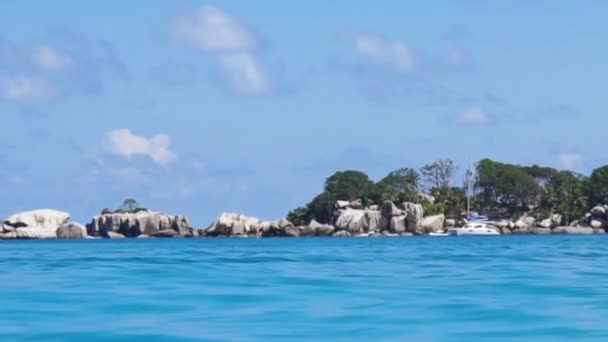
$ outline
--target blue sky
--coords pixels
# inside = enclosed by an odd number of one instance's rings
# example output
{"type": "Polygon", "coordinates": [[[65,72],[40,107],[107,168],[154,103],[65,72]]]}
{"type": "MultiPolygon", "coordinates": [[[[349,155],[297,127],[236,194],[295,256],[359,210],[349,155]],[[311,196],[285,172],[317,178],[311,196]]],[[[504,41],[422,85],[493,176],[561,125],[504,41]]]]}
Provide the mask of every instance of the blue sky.
{"type": "Polygon", "coordinates": [[[583,6],[564,1],[385,1],[380,2],[326,1],[129,1],[0,1],[0,108],[3,130],[0,139],[0,186],[2,193],[0,216],[35,208],[54,208],[69,211],[75,220],[86,221],[104,207],[116,208],[125,197],[134,197],[147,207],[189,216],[194,226],[205,226],[223,211],[235,211],[272,220],[305,203],[321,190],[324,179],[336,170],[363,169],[375,180],[397,167],[418,167],[437,158],[451,158],[461,165],[487,157],[506,162],[542,164],[585,172],[608,162],[603,152],[605,107],[603,100],[608,83],[604,70],[608,55],[605,20],[608,2],[589,1],[583,6]]]}

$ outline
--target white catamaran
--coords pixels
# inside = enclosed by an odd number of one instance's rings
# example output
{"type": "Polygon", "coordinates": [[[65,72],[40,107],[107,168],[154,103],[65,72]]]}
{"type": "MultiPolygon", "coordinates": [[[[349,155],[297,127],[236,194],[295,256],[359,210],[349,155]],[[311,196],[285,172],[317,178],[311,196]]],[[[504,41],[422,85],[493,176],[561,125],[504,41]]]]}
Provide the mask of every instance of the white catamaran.
{"type": "Polygon", "coordinates": [[[475,215],[471,215],[470,210],[470,205],[471,179],[472,173],[469,166],[465,174],[465,181],[467,201],[467,223],[462,227],[448,227],[447,232],[441,233],[432,233],[433,236],[452,236],[475,235],[501,235],[500,229],[493,224],[486,216],[475,215]]]}

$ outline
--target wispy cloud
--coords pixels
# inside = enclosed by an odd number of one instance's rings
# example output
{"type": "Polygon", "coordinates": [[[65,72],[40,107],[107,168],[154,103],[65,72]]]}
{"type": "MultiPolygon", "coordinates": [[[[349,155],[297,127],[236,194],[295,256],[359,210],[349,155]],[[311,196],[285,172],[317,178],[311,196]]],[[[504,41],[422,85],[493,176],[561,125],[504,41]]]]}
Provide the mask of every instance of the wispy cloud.
{"type": "MultiPolygon", "coordinates": [[[[103,89],[100,67],[105,66],[106,62],[98,59],[95,55],[87,56],[87,52],[95,54],[100,51],[81,48],[78,44],[69,48],[73,41],[67,44],[60,43],[61,39],[50,38],[41,42],[29,44],[19,44],[6,40],[0,39],[0,101],[22,104],[31,104],[44,103],[56,99],[61,95],[68,95],[73,92],[80,91],[87,93],[96,93],[103,89]]],[[[114,66],[121,64],[112,50],[112,62],[114,66]]],[[[96,48],[107,49],[112,47],[108,44],[93,44],[96,48]]],[[[127,70],[123,67],[123,73],[127,70]]]]}
{"type": "Polygon", "coordinates": [[[236,92],[247,95],[259,95],[271,92],[272,84],[270,75],[266,68],[257,56],[257,41],[253,32],[236,18],[216,7],[209,5],[204,5],[197,10],[178,16],[173,25],[173,35],[179,41],[214,56],[218,66],[222,73],[224,81],[236,92]]]}
{"type": "Polygon", "coordinates": [[[4,75],[0,74],[0,100],[24,104],[25,103],[32,103],[49,101],[57,97],[58,91],[44,78],[28,75],[4,75]]]}
{"type": "Polygon", "coordinates": [[[389,41],[379,36],[365,33],[356,33],[352,35],[352,39],[356,53],[365,60],[369,62],[393,68],[399,72],[407,73],[413,71],[415,64],[415,59],[412,51],[408,44],[400,40],[389,41]]]}
{"type": "Polygon", "coordinates": [[[486,124],[491,121],[491,117],[482,107],[478,106],[472,106],[465,109],[457,114],[456,119],[459,123],[470,124],[486,124]]]}
{"type": "Polygon", "coordinates": [[[160,165],[166,165],[174,162],[177,158],[176,154],[170,149],[170,139],[168,135],[164,134],[158,134],[150,138],[147,138],[133,134],[129,129],[117,129],[107,133],[105,138],[101,144],[104,151],[122,158],[130,159],[136,156],[145,156],[151,159],[156,163],[160,165]]]}

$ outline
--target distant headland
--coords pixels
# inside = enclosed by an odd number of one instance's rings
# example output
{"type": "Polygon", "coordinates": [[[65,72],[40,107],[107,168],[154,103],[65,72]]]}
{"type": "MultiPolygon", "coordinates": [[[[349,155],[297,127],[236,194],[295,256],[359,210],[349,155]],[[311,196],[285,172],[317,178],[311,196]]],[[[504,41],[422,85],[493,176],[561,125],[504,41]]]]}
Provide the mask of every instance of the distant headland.
{"type": "Polygon", "coordinates": [[[60,210],[40,209],[18,213],[6,218],[0,226],[0,239],[167,238],[236,237],[383,236],[407,236],[443,233],[447,228],[465,225],[471,218],[481,214],[502,234],[604,234],[608,225],[608,166],[597,168],[588,176],[573,172],[538,166],[525,166],[503,163],[485,159],[459,173],[458,168],[451,160],[442,159],[426,165],[419,170],[408,168],[396,169],[375,183],[362,171],[349,170],[336,172],[326,179],[322,192],[305,205],[292,210],[281,220],[267,221],[237,213],[223,213],[213,222],[205,228],[194,228],[185,216],[168,214],[144,208],[134,199],[126,199],[117,210],[103,209],[86,224],[70,222],[70,214],[60,210]],[[460,185],[456,175],[462,176],[460,185]]]}

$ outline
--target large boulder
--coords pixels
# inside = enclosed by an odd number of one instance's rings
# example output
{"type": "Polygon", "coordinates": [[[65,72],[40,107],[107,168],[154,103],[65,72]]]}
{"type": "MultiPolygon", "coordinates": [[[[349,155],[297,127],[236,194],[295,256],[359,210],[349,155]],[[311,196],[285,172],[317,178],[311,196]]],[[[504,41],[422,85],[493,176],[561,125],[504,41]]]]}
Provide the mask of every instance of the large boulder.
{"type": "Polygon", "coordinates": [[[341,212],[340,216],[336,219],[334,224],[337,230],[345,230],[351,233],[359,233],[367,231],[367,225],[366,214],[364,210],[351,209],[349,208],[341,212]]]}
{"type": "Polygon", "coordinates": [[[339,200],[337,202],[336,200],[335,207],[337,209],[346,209],[350,204],[350,202],[349,201],[339,200]]]}
{"type": "Polygon", "coordinates": [[[422,220],[420,223],[420,226],[423,232],[428,234],[429,233],[442,231],[444,227],[445,216],[442,214],[438,215],[435,215],[424,218],[422,220]]]}
{"type": "Polygon", "coordinates": [[[444,225],[445,223],[445,227],[455,227],[456,225],[456,220],[454,219],[446,219],[444,225]]]}
{"type": "Polygon", "coordinates": [[[384,228],[387,228],[381,226],[381,217],[382,219],[381,212],[378,210],[365,210],[366,231],[371,233],[380,231],[384,228]]]}
{"type": "Polygon", "coordinates": [[[590,212],[593,217],[604,217],[606,214],[606,209],[602,206],[596,206],[590,212]]]}
{"type": "Polygon", "coordinates": [[[593,234],[594,232],[593,228],[587,227],[577,227],[563,226],[559,226],[561,227],[557,227],[552,231],[554,235],[555,234],[593,234]]]}
{"type": "Polygon", "coordinates": [[[87,233],[86,229],[82,224],[78,223],[67,223],[59,227],[56,231],[57,238],[62,239],[81,239],[87,237],[87,233]]]}
{"type": "Polygon", "coordinates": [[[397,216],[391,217],[390,222],[390,231],[394,233],[402,233],[406,231],[406,216],[401,215],[403,216],[397,216]]]}
{"type": "Polygon", "coordinates": [[[406,213],[407,221],[406,227],[408,232],[415,233],[419,232],[420,228],[420,224],[423,218],[424,212],[422,205],[420,204],[409,202],[404,202],[403,207],[406,213]]]}
{"type": "Polygon", "coordinates": [[[310,223],[309,226],[311,228],[315,231],[315,235],[320,236],[330,236],[335,229],[335,227],[331,225],[326,224],[322,224],[313,219],[310,223]]]}
{"type": "Polygon", "coordinates": [[[235,213],[222,213],[219,218],[210,225],[206,230],[205,235],[214,236],[222,235],[226,236],[243,235],[251,233],[256,234],[262,227],[262,223],[259,219],[235,213]]]}
{"type": "Polygon", "coordinates": [[[542,235],[551,234],[552,232],[550,228],[546,227],[547,228],[531,227],[533,228],[529,228],[529,232],[532,234],[542,235]]]}
{"type": "Polygon", "coordinates": [[[541,228],[552,228],[553,224],[553,223],[550,217],[549,218],[543,220],[537,225],[541,228]]]}
{"type": "Polygon", "coordinates": [[[71,216],[67,213],[62,211],[47,209],[40,209],[31,211],[23,212],[12,215],[3,222],[3,230],[8,233],[13,233],[8,235],[4,233],[3,238],[39,239],[57,238],[57,229],[67,222],[71,216]]]}
{"type": "Polygon", "coordinates": [[[386,201],[382,204],[381,211],[381,215],[388,218],[395,216],[405,215],[405,211],[404,211],[400,209],[391,201],[386,201]]]}
{"type": "Polygon", "coordinates": [[[551,215],[552,228],[554,228],[561,225],[563,220],[563,216],[560,214],[555,214],[551,215]]]}
{"type": "Polygon", "coordinates": [[[168,230],[175,230],[178,236],[186,236],[190,231],[190,226],[186,217],[169,215],[154,211],[143,210],[135,213],[106,213],[96,216],[92,219],[91,223],[87,224],[87,231],[89,236],[102,236],[107,237],[109,232],[119,233],[127,237],[135,237],[142,234],[150,235],[151,236],[161,231],[168,230]]]}

